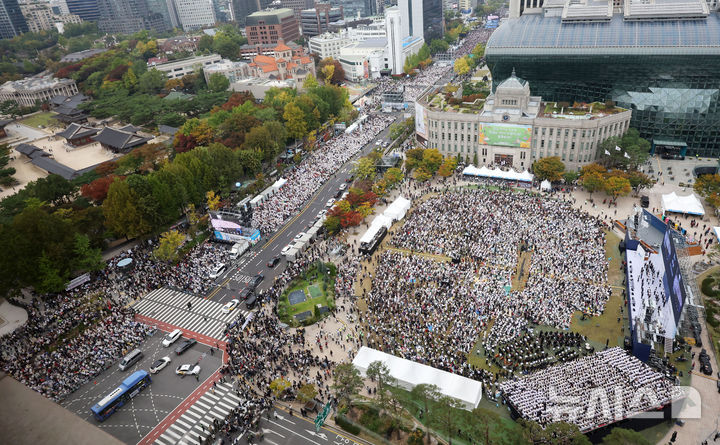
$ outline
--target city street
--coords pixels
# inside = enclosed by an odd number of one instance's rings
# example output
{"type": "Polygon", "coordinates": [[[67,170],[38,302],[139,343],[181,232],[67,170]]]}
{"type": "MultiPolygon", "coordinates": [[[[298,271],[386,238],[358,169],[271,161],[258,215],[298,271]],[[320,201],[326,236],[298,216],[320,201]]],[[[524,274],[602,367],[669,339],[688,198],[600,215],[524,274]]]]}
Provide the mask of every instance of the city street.
{"type": "Polygon", "coordinates": [[[220,367],[222,359],[220,354],[208,355],[209,346],[198,343],[179,357],[174,351],[181,339],[166,349],[161,342],[166,333],[158,329],[153,337],[149,337],[139,348],[144,352],[144,358],[126,371],[119,371],[116,363],[112,363],[110,368],[79,389],[64,401],[61,405],[88,422],[102,429],[126,443],[133,444],[138,442],[197,389],[220,367]],[[103,422],[99,422],[93,417],[90,408],[120,385],[122,381],[139,369],[148,370],[152,363],[163,356],[169,356],[172,361],[158,373],[151,376],[153,382],[103,422]],[[182,377],[175,374],[175,368],[181,365],[198,362],[201,368],[199,381],[194,376],[182,377]]]}
{"type": "MultiPolygon", "coordinates": [[[[352,173],[355,161],[360,157],[366,155],[376,147],[375,141],[389,138],[389,127],[384,130],[359,153],[338,170],[337,174],[323,185],[313,198],[306,204],[301,212],[293,217],[279,230],[267,240],[263,240],[243,255],[217,280],[218,286],[209,293],[207,298],[217,301],[223,304],[237,297],[238,294],[256,274],[262,273],[265,277],[264,281],[258,286],[258,290],[264,290],[271,286],[275,277],[284,270],[287,261],[283,258],[274,268],[269,268],[265,265],[275,256],[280,255],[280,251],[299,233],[305,231],[310,223],[314,222],[320,210],[327,210],[326,203],[328,199],[334,198],[339,188],[352,173]]],[[[397,122],[403,120],[403,112],[394,113],[397,122]]]]}

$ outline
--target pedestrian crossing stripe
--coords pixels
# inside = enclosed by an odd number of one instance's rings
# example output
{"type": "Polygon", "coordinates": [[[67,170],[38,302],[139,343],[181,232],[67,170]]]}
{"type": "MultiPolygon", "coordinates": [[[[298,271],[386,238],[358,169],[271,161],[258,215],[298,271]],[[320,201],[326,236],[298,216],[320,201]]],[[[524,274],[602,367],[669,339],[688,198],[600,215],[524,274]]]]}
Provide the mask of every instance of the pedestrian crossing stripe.
{"type": "Polygon", "coordinates": [[[210,429],[215,419],[223,421],[228,414],[239,405],[242,400],[232,393],[232,385],[228,383],[218,383],[215,388],[215,393],[208,391],[199,399],[161,435],[155,440],[154,445],[172,445],[177,443],[181,440],[186,444],[201,445],[199,439],[205,440],[210,434],[210,429]]]}
{"type": "Polygon", "coordinates": [[[149,293],[132,306],[138,314],[179,327],[181,329],[204,335],[219,340],[225,340],[224,331],[227,325],[239,317],[246,318],[250,311],[238,308],[228,313],[222,313],[223,304],[202,298],[183,292],[167,288],[161,288],[149,293]]]}

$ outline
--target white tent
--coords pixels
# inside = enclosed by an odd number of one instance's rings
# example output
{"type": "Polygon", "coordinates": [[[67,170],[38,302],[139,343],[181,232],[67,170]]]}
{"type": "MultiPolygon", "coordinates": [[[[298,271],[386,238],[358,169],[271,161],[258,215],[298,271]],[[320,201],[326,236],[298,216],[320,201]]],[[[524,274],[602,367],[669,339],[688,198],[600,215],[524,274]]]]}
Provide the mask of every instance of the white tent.
{"type": "Polygon", "coordinates": [[[376,361],[381,361],[388,367],[391,376],[396,379],[398,386],[410,390],[419,384],[433,384],[437,385],[441,394],[451,397],[459,401],[464,409],[470,411],[478,406],[482,397],[482,383],[462,376],[444,371],[412,361],[404,359],[373,349],[362,346],[353,361],[353,365],[364,377],[370,364],[376,361]]]}
{"type": "Polygon", "coordinates": [[[545,191],[550,190],[552,187],[550,182],[546,179],[547,180],[543,180],[540,185],[540,190],[545,191]]]}
{"type": "Polygon", "coordinates": [[[366,243],[371,241],[375,235],[379,232],[382,227],[389,229],[392,224],[393,220],[386,215],[382,214],[376,216],[373,220],[368,229],[363,235],[360,240],[360,243],[366,243]]]}
{"type": "Polygon", "coordinates": [[[720,227],[713,227],[713,230],[719,242],[720,242],[720,227]]]}
{"type": "Polygon", "coordinates": [[[388,217],[393,221],[397,221],[402,219],[410,208],[411,206],[411,201],[399,195],[386,209],[382,214],[388,217]]]}
{"type": "Polygon", "coordinates": [[[504,171],[499,168],[490,169],[484,166],[480,168],[478,168],[472,165],[468,165],[463,171],[463,175],[485,177],[509,180],[513,181],[532,182],[534,177],[530,172],[526,170],[520,173],[513,170],[504,171]]]}
{"type": "Polygon", "coordinates": [[[669,194],[662,195],[662,204],[663,208],[666,212],[670,212],[697,215],[705,215],[704,209],[699,199],[693,194],[686,196],[680,196],[673,192],[669,194]]]}

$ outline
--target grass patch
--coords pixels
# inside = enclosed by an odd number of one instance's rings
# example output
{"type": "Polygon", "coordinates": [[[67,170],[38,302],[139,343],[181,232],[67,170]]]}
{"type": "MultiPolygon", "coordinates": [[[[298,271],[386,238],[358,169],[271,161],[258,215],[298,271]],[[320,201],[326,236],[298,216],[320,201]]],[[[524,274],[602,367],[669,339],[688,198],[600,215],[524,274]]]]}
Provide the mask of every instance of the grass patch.
{"type": "Polygon", "coordinates": [[[20,123],[29,126],[36,128],[40,128],[40,126],[46,127],[58,125],[58,122],[54,119],[55,113],[49,112],[41,112],[21,120],[20,123]]]}
{"type": "Polygon", "coordinates": [[[625,303],[622,296],[624,272],[621,268],[622,264],[622,258],[619,248],[620,238],[610,230],[606,230],[606,243],[605,247],[606,257],[611,259],[608,265],[608,281],[612,288],[612,294],[605,306],[604,310],[601,316],[588,317],[582,321],[582,312],[578,311],[573,315],[570,327],[571,331],[580,333],[588,338],[590,344],[598,350],[603,350],[605,343],[609,338],[609,347],[623,346],[625,332],[629,332],[626,315],[621,310],[625,303]]]}
{"type": "Polygon", "coordinates": [[[716,353],[716,367],[720,366],[720,361],[717,356],[717,351],[720,351],[720,290],[717,289],[720,287],[720,267],[714,267],[697,276],[697,281],[700,286],[705,313],[706,320],[705,327],[714,346],[716,353]]]}
{"type": "Polygon", "coordinates": [[[320,313],[318,309],[318,305],[327,307],[331,311],[335,308],[334,293],[334,286],[337,270],[335,264],[318,262],[313,264],[290,283],[278,300],[277,313],[280,320],[287,324],[295,326],[300,325],[294,316],[309,310],[313,316],[303,321],[303,325],[310,325],[327,316],[330,312],[320,313]],[[291,305],[288,299],[290,293],[297,290],[304,291],[307,300],[291,305]]]}

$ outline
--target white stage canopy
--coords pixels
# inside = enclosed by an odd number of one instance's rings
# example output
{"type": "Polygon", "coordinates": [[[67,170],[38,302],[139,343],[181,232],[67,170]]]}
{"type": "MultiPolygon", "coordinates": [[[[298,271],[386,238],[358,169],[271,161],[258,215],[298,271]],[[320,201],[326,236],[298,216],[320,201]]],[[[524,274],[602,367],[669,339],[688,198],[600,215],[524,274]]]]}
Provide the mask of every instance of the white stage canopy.
{"type": "Polygon", "coordinates": [[[550,190],[552,187],[551,183],[546,179],[547,180],[543,180],[540,185],[540,190],[545,191],[550,190]]]}
{"type": "Polygon", "coordinates": [[[366,243],[371,241],[375,235],[379,232],[382,227],[390,228],[393,222],[397,221],[403,218],[411,206],[411,201],[399,195],[386,209],[382,214],[375,217],[367,231],[363,235],[360,240],[360,243],[366,243]]]}
{"type": "Polygon", "coordinates": [[[673,192],[669,194],[662,195],[662,204],[663,208],[666,212],[670,212],[697,215],[704,215],[705,213],[702,204],[695,194],[691,194],[687,196],[680,196],[673,192]]]}
{"type": "Polygon", "coordinates": [[[719,242],[720,242],[720,227],[713,227],[713,230],[719,242]]]}
{"type": "Polygon", "coordinates": [[[482,397],[482,383],[459,375],[454,374],[412,361],[404,359],[373,349],[362,346],[353,361],[353,365],[364,377],[369,365],[376,361],[381,361],[388,367],[391,376],[397,380],[397,385],[409,391],[419,384],[433,384],[438,386],[441,394],[451,397],[459,401],[464,409],[470,411],[478,406],[482,397]]]}
{"type": "Polygon", "coordinates": [[[490,169],[484,166],[480,168],[478,168],[472,165],[468,165],[463,171],[463,175],[486,177],[492,178],[526,182],[532,182],[534,177],[530,172],[526,170],[522,172],[515,172],[514,170],[504,171],[498,168],[490,169]]]}
{"type": "Polygon", "coordinates": [[[411,201],[399,195],[386,209],[383,213],[384,216],[391,218],[393,222],[397,221],[402,219],[410,208],[411,206],[411,201]]]}

